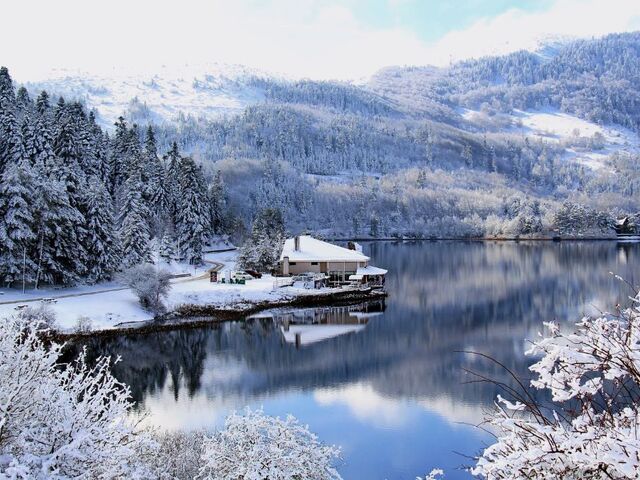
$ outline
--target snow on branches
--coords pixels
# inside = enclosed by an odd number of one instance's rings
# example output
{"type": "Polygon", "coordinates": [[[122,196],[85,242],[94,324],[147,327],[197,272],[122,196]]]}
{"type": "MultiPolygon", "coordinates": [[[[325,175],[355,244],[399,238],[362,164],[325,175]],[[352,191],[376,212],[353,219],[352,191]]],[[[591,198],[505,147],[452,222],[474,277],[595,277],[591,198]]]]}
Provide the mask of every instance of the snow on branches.
{"type": "Polygon", "coordinates": [[[92,366],[88,365],[84,351],[73,363],[64,365],[59,362],[62,346],[57,344],[45,346],[37,331],[17,318],[0,319],[0,330],[4,333],[0,338],[0,389],[0,478],[58,479],[69,478],[149,478],[149,472],[139,460],[140,454],[155,444],[147,431],[138,429],[127,413],[130,407],[129,390],[110,374],[110,358],[101,358],[92,366]]]}
{"type": "Polygon", "coordinates": [[[341,478],[331,464],[339,455],[339,448],[321,444],[315,435],[309,431],[307,426],[301,425],[293,416],[288,416],[284,419],[264,415],[262,410],[253,410],[247,409],[244,415],[232,414],[225,420],[225,428],[204,441],[203,456],[204,464],[201,468],[198,478],[216,480],[239,478],[246,480],[292,480],[297,479],[318,480],[335,480],[341,478]]]}
{"type": "Polygon", "coordinates": [[[564,333],[555,322],[546,324],[550,333],[534,343],[528,354],[540,356],[540,360],[529,368],[536,374],[530,385],[538,390],[549,390],[556,405],[548,409],[527,395],[519,395],[512,402],[498,397],[495,414],[489,421],[497,432],[497,442],[486,449],[471,472],[486,479],[528,478],[543,479],[551,478],[568,479],[640,479],[640,300],[637,296],[632,307],[614,314],[606,314],[598,318],[585,318],[577,324],[576,332],[564,333]]]}
{"type": "Polygon", "coordinates": [[[44,326],[42,321],[28,323],[29,318],[17,317],[0,319],[0,423],[0,479],[112,479],[116,478],[172,480],[191,479],[296,480],[336,480],[341,478],[332,465],[340,453],[338,448],[321,444],[316,436],[290,415],[284,420],[264,415],[262,411],[247,410],[244,415],[230,414],[223,429],[209,436],[203,432],[183,433],[163,433],[143,428],[132,414],[129,388],[111,375],[109,358],[102,357],[89,364],[85,350],[71,363],[61,363],[62,345],[45,343],[42,336],[47,332],[33,325],[44,326]]]}

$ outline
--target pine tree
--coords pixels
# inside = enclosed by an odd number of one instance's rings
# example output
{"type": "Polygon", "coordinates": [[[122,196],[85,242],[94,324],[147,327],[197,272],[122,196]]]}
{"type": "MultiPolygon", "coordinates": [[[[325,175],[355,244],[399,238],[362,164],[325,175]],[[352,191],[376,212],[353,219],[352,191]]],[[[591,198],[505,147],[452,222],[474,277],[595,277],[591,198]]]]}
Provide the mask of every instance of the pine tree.
{"type": "Polygon", "coordinates": [[[177,225],[177,220],[176,216],[178,211],[178,206],[180,191],[180,185],[179,181],[180,175],[180,167],[181,159],[178,148],[177,143],[173,142],[171,149],[167,154],[165,158],[165,168],[166,172],[165,177],[165,188],[167,193],[168,217],[171,224],[173,226],[177,225]]]}
{"type": "Polygon", "coordinates": [[[34,216],[33,211],[34,179],[32,170],[27,161],[11,162],[5,169],[0,180],[0,276],[5,283],[9,285],[21,278],[25,267],[30,279],[33,273],[33,262],[26,255],[31,243],[36,238],[33,228],[34,216]]]}
{"type": "Polygon", "coordinates": [[[176,227],[178,243],[178,250],[181,257],[191,264],[201,264],[203,259],[203,250],[208,236],[210,220],[205,202],[206,194],[202,173],[191,158],[185,157],[179,163],[179,189],[177,223],[176,227]]]}
{"type": "Polygon", "coordinates": [[[239,264],[246,269],[254,269],[260,271],[269,271],[275,268],[278,259],[283,246],[285,234],[284,227],[284,223],[281,211],[273,208],[267,208],[259,212],[256,216],[253,223],[251,235],[245,242],[240,250],[239,257],[239,264]]]}
{"type": "Polygon", "coordinates": [[[127,150],[129,137],[128,129],[125,121],[123,117],[119,117],[115,125],[115,133],[111,145],[109,160],[109,182],[108,189],[112,196],[115,197],[119,189],[124,183],[127,174],[126,165],[127,150]]]}
{"type": "Polygon", "coordinates": [[[13,162],[18,163],[21,158],[21,145],[20,134],[16,116],[16,109],[14,89],[12,81],[7,69],[1,66],[0,71],[0,176],[7,164],[13,162]]]}
{"type": "Polygon", "coordinates": [[[142,183],[139,171],[130,176],[125,183],[125,197],[121,208],[120,219],[121,217],[120,234],[122,246],[122,263],[124,267],[130,267],[145,262],[151,261],[149,226],[147,222],[148,214],[142,195],[142,183]]]}
{"type": "Polygon", "coordinates": [[[85,272],[84,258],[85,254],[77,234],[77,226],[84,223],[84,219],[81,214],[71,203],[65,183],[56,179],[53,173],[49,172],[38,185],[37,194],[34,199],[36,204],[36,223],[37,239],[35,247],[36,279],[36,289],[41,282],[55,284],[63,284],[68,285],[76,283],[85,272]]]}
{"type": "Polygon", "coordinates": [[[226,196],[225,189],[220,170],[217,170],[213,180],[208,191],[208,197],[211,228],[214,234],[220,234],[223,232],[224,212],[226,205],[226,196]]]}
{"type": "Polygon", "coordinates": [[[87,227],[87,240],[86,245],[88,262],[87,263],[87,274],[91,282],[97,282],[108,279],[117,268],[119,263],[117,235],[115,230],[111,199],[104,185],[94,178],[89,184],[86,196],[87,211],[86,215],[87,227]]]}
{"type": "Polygon", "coordinates": [[[176,252],[175,251],[175,244],[173,239],[170,233],[167,230],[162,237],[161,242],[159,248],[159,255],[166,263],[170,263],[174,260],[176,252]]]}
{"type": "Polygon", "coordinates": [[[41,115],[48,114],[50,107],[49,95],[44,89],[39,95],[36,101],[36,111],[41,115]]]}

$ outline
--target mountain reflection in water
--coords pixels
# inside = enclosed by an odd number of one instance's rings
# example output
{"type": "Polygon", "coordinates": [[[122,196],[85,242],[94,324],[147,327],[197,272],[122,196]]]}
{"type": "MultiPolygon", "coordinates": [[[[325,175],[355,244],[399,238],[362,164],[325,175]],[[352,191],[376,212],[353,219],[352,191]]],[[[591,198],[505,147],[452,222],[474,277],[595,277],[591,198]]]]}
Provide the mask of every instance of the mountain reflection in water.
{"type": "Polygon", "coordinates": [[[468,382],[467,369],[509,383],[509,376],[495,365],[460,351],[475,351],[489,354],[523,377],[528,379],[527,339],[534,338],[546,320],[573,321],[624,302],[630,292],[608,273],[613,272],[636,284],[640,263],[640,246],[610,242],[547,243],[543,242],[423,242],[403,243],[381,242],[363,245],[375,264],[388,269],[386,305],[370,304],[346,307],[267,312],[241,322],[229,322],[204,328],[90,340],[88,346],[91,355],[120,355],[123,360],[114,367],[115,376],[129,385],[139,409],[149,411],[149,422],[169,429],[215,428],[230,410],[263,406],[267,414],[295,414],[326,442],[342,445],[344,462],[340,470],[346,479],[370,478],[411,479],[436,467],[447,469],[447,479],[470,477],[456,468],[469,462],[456,452],[472,455],[492,438],[467,424],[478,423],[498,392],[493,384],[468,382]]]}

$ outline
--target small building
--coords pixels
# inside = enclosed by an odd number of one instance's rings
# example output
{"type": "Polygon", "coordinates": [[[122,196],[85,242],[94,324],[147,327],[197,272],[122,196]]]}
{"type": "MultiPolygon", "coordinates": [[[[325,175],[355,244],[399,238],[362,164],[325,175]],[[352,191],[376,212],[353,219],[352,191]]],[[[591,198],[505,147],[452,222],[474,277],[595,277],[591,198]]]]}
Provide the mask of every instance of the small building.
{"type": "Polygon", "coordinates": [[[357,249],[355,244],[349,244],[354,248],[345,248],[305,235],[301,235],[286,240],[279,261],[278,273],[283,276],[299,275],[309,273],[326,274],[330,285],[348,284],[354,280],[353,276],[362,275],[359,279],[363,284],[365,279],[369,280],[369,275],[375,276],[377,281],[384,283],[383,278],[387,271],[369,266],[370,258],[357,249]]]}
{"type": "Polygon", "coordinates": [[[617,219],[614,224],[614,228],[618,236],[622,236],[635,235],[638,233],[638,230],[635,216],[626,216],[617,219]]]}

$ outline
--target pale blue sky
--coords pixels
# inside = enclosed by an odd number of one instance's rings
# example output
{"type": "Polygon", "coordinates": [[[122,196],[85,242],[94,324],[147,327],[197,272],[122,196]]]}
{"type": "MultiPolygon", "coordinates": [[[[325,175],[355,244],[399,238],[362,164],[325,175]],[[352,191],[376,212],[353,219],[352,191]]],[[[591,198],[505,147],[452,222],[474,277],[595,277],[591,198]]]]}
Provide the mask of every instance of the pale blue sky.
{"type": "Polygon", "coordinates": [[[110,0],[106,2],[90,0],[21,0],[6,3],[3,10],[7,18],[28,19],[28,23],[17,21],[3,23],[5,37],[20,40],[0,43],[0,58],[20,80],[35,80],[62,74],[60,68],[113,75],[155,73],[162,64],[168,69],[216,62],[244,65],[293,77],[361,79],[388,65],[447,65],[453,61],[486,55],[502,54],[521,49],[536,49],[543,39],[562,37],[574,38],[600,36],[610,33],[640,29],[640,0],[110,0]]]}
{"type": "Polygon", "coordinates": [[[425,41],[435,41],[450,31],[464,29],[480,19],[490,18],[514,9],[524,12],[538,12],[545,11],[554,4],[554,0],[399,0],[395,1],[383,0],[361,0],[346,3],[358,19],[374,28],[385,28],[398,27],[410,29],[425,41]]]}

